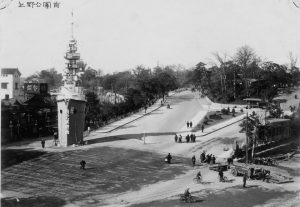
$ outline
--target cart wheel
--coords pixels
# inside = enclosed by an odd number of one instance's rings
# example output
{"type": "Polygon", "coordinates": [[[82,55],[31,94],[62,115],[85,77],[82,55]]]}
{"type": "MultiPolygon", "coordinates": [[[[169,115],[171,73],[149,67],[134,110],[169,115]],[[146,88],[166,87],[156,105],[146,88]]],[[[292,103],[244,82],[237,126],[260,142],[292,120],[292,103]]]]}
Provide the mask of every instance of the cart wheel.
{"type": "Polygon", "coordinates": [[[237,170],[236,169],[232,169],[231,172],[232,175],[236,177],[238,174],[237,170]]]}

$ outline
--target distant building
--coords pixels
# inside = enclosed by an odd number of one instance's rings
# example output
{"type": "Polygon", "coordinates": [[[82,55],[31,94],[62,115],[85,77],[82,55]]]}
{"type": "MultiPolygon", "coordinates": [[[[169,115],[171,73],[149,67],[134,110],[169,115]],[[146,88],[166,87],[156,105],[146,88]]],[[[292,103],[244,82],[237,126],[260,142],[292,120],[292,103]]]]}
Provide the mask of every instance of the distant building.
{"type": "Polygon", "coordinates": [[[107,102],[109,102],[113,104],[118,103],[125,102],[125,100],[124,96],[116,93],[108,92],[107,92],[105,96],[105,99],[103,99],[107,102]]]}
{"type": "Polygon", "coordinates": [[[1,80],[0,78],[1,86],[1,99],[18,99],[20,95],[20,78],[21,74],[18,68],[2,68],[1,71],[1,80]]]}

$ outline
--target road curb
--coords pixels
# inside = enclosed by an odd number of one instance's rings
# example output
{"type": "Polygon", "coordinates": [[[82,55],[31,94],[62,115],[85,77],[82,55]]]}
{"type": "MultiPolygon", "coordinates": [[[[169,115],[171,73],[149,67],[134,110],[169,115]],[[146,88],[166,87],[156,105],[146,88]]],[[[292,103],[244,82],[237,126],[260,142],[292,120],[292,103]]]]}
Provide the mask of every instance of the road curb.
{"type": "MultiPolygon", "coordinates": [[[[104,132],[100,132],[103,133],[109,133],[128,124],[133,122],[153,112],[166,105],[161,105],[161,103],[158,107],[153,110],[148,112],[149,113],[144,113],[144,114],[132,120],[127,122],[112,129],[104,132]]],[[[174,95],[177,93],[172,93],[174,94],[169,95],[169,97],[174,95]]],[[[167,100],[169,98],[166,98],[166,102],[167,100]]]]}
{"type": "Polygon", "coordinates": [[[227,127],[239,122],[245,119],[245,117],[244,117],[240,119],[231,123],[219,128],[205,134],[199,136],[199,137],[203,137],[210,134],[220,130],[227,127]]]}

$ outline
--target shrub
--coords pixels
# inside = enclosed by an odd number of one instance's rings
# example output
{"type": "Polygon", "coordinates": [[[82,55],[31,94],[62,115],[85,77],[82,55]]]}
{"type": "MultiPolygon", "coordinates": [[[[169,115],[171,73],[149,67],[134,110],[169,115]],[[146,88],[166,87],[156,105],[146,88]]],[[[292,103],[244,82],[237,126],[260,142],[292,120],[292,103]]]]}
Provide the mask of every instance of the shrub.
{"type": "Polygon", "coordinates": [[[221,108],[221,113],[227,115],[229,114],[229,110],[224,108],[222,110],[221,108]]]}

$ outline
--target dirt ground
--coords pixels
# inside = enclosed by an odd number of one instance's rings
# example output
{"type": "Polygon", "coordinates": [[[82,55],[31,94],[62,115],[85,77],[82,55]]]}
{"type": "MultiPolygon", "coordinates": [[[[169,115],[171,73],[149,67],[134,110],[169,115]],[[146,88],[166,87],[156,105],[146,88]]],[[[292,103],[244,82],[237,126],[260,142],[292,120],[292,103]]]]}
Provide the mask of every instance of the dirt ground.
{"type": "Polygon", "coordinates": [[[233,177],[228,170],[224,174],[231,182],[222,183],[218,182],[218,173],[209,169],[209,165],[203,165],[199,163],[199,155],[204,150],[208,153],[215,155],[218,163],[223,163],[232,152],[232,147],[236,140],[241,144],[245,139],[244,134],[240,133],[238,123],[205,136],[200,132],[195,132],[198,140],[194,143],[174,143],[174,133],[180,133],[184,135],[191,132],[185,127],[186,120],[201,120],[205,114],[205,100],[200,100],[193,93],[186,92],[172,98],[172,109],[163,108],[109,134],[93,133],[98,138],[96,142],[86,146],[71,148],[47,148],[42,150],[38,141],[23,145],[2,147],[2,157],[8,157],[1,164],[1,206],[64,206],[68,207],[85,206],[215,206],[297,206],[300,201],[300,154],[296,154],[291,160],[279,162],[279,166],[267,167],[271,172],[288,176],[293,178],[295,182],[282,184],[267,183],[257,180],[247,181],[247,188],[242,188],[242,177],[233,177]],[[197,203],[185,203],[179,201],[179,196],[188,186],[197,203]],[[204,184],[197,184],[192,181],[198,171],[202,173],[204,184]],[[163,159],[169,151],[173,157],[173,165],[164,164],[163,159]],[[84,159],[87,163],[87,170],[79,169],[79,162],[84,159]],[[197,162],[195,167],[191,166],[191,155],[196,155],[197,162]],[[142,133],[146,131],[146,142],[144,142],[142,133]]]}

